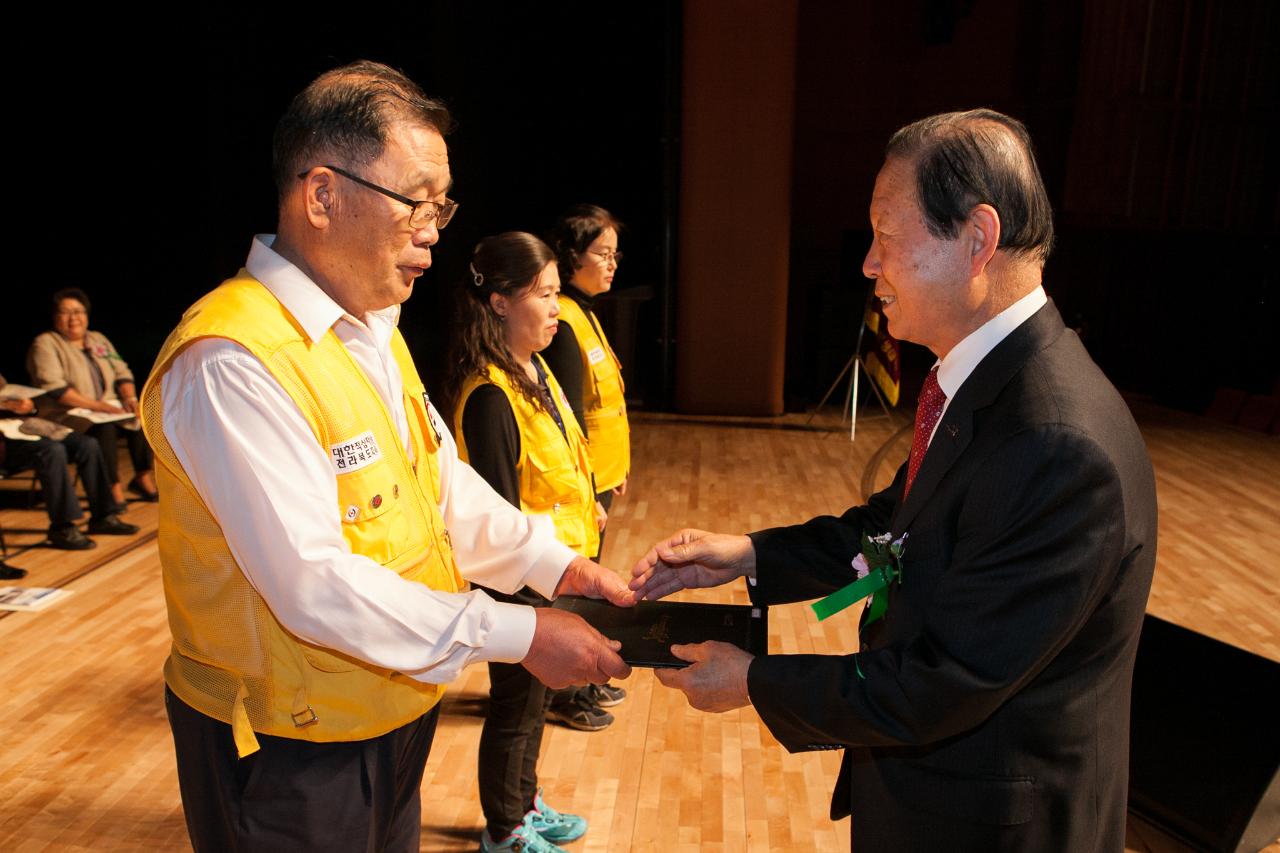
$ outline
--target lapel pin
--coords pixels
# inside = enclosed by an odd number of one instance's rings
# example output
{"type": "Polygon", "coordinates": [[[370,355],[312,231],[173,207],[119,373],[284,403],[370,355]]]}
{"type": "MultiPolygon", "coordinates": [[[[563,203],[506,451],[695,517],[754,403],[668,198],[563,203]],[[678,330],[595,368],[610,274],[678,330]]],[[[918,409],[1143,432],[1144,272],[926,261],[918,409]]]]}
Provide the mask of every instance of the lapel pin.
{"type": "Polygon", "coordinates": [[[958,427],[953,424],[947,424],[945,428],[948,434],[952,439],[956,438],[959,432],[958,427]]]}

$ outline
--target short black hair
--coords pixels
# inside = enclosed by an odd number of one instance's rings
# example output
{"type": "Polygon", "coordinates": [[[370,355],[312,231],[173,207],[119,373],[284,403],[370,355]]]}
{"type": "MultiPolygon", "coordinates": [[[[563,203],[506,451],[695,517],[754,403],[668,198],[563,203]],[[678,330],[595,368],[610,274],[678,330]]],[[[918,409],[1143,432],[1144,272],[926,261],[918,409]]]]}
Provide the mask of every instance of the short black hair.
{"type": "Polygon", "coordinates": [[[276,127],[273,142],[273,172],[279,196],[283,197],[300,172],[327,160],[339,160],[343,166],[366,166],[381,156],[386,142],[388,126],[397,121],[417,122],[445,136],[452,128],[452,119],[444,102],[426,96],[420,87],[401,72],[381,63],[362,60],[321,74],[292,100],[276,127]]]}
{"type": "Polygon", "coordinates": [[[86,312],[91,311],[91,305],[89,297],[85,291],[77,287],[70,287],[60,289],[52,294],[51,301],[51,313],[55,314],[60,310],[62,302],[67,299],[74,299],[82,304],[86,312]]]}
{"type": "Polygon", "coordinates": [[[1051,251],[1054,239],[1052,210],[1035,158],[1029,133],[1020,121],[988,108],[930,116],[901,128],[890,139],[886,149],[886,159],[903,158],[915,163],[917,197],[929,232],[940,239],[955,239],[959,228],[976,204],[990,204],[999,213],[1001,228],[999,249],[1037,260],[1042,266],[1051,251]]]}
{"type": "Polygon", "coordinates": [[[562,286],[568,286],[576,270],[582,266],[580,259],[594,241],[607,229],[613,229],[617,234],[623,230],[623,224],[604,208],[591,204],[582,203],[572,206],[559,217],[547,236],[547,242],[555,253],[562,286]]]}

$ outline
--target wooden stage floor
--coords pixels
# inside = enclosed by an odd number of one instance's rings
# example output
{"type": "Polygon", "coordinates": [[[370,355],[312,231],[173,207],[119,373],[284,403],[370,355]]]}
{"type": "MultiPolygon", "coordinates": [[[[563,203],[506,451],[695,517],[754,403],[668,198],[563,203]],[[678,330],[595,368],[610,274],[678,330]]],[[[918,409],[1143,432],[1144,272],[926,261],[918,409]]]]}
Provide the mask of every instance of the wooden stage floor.
{"type": "MultiPolygon", "coordinates": [[[[124,540],[103,539],[97,551],[70,555],[36,547],[13,555],[12,551],[40,540],[41,512],[11,508],[1,512],[13,564],[31,569],[30,585],[64,585],[75,593],[44,612],[0,615],[0,664],[7,689],[0,701],[6,744],[0,755],[0,851],[188,850],[161,693],[160,669],[169,644],[154,537],[155,507],[135,504],[127,517],[145,530],[124,540]]],[[[848,851],[849,820],[833,823],[825,816],[839,752],[787,755],[750,708],[722,715],[701,714],[640,669],[625,685],[630,694],[610,729],[593,735],[549,725],[539,772],[550,803],[590,818],[591,831],[568,848],[577,851],[848,851]]],[[[1157,471],[1161,511],[1159,562],[1149,612],[1280,661],[1280,607],[1276,569],[1280,544],[1280,441],[1197,418],[1135,404],[1157,471]],[[1212,571],[1229,554],[1233,572],[1212,571]]],[[[696,421],[673,416],[641,415],[635,427],[635,470],[629,494],[614,505],[604,562],[623,573],[654,540],[684,525],[741,532],[842,510],[859,497],[865,463],[894,430],[882,419],[861,422],[857,443],[850,444],[846,430],[804,430],[801,419],[696,421]]],[[[451,689],[423,784],[423,851],[476,850],[482,822],[475,787],[475,752],[488,689],[484,667],[474,667],[451,689]]],[[[774,653],[844,653],[857,647],[852,620],[836,618],[820,625],[803,604],[773,610],[769,645],[774,653]]],[[[1182,849],[1136,821],[1131,822],[1127,849],[1155,853],[1182,849]]],[[[746,602],[743,587],[685,594],[695,600],[746,602]]],[[[896,461],[878,471],[878,484],[888,481],[896,461]]],[[[886,458],[905,457],[906,438],[886,458]]]]}

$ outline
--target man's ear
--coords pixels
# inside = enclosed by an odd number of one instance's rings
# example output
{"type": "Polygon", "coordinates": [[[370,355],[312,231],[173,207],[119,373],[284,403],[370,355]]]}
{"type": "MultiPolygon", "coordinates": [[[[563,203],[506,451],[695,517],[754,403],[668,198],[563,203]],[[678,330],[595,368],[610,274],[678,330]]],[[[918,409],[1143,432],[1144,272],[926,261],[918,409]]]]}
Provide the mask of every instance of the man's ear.
{"type": "Polygon", "coordinates": [[[982,274],[998,248],[1001,234],[1001,225],[999,215],[994,207],[984,203],[975,206],[970,212],[966,226],[966,236],[970,243],[970,277],[976,277],[982,274]]]}
{"type": "Polygon", "coordinates": [[[301,202],[305,218],[315,229],[326,229],[331,223],[336,203],[336,188],[335,173],[325,168],[314,168],[302,178],[302,197],[301,202]]]}

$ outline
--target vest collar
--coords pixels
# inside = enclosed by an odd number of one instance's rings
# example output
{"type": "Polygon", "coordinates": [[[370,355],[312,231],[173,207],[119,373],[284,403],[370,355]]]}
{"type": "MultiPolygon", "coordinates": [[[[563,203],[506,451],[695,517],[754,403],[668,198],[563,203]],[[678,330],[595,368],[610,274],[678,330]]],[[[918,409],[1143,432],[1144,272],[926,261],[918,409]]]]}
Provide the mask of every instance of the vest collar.
{"type": "Polygon", "coordinates": [[[341,319],[373,328],[375,319],[392,328],[396,327],[400,309],[398,305],[371,312],[364,320],[350,315],[297,267],[273,250],[276,235],[261,234],[254,237],[245,267],[249,274],[262,283],[294,318],[312,343],[317,341],[341,319]]]}
{"type": "Polygon", "coordinates": [[[562,293],[570,298],[584,309],[584,311],[591,311],[593,308],[595,297],[588,295],[569,282],[562,287],[562,293]]]}

